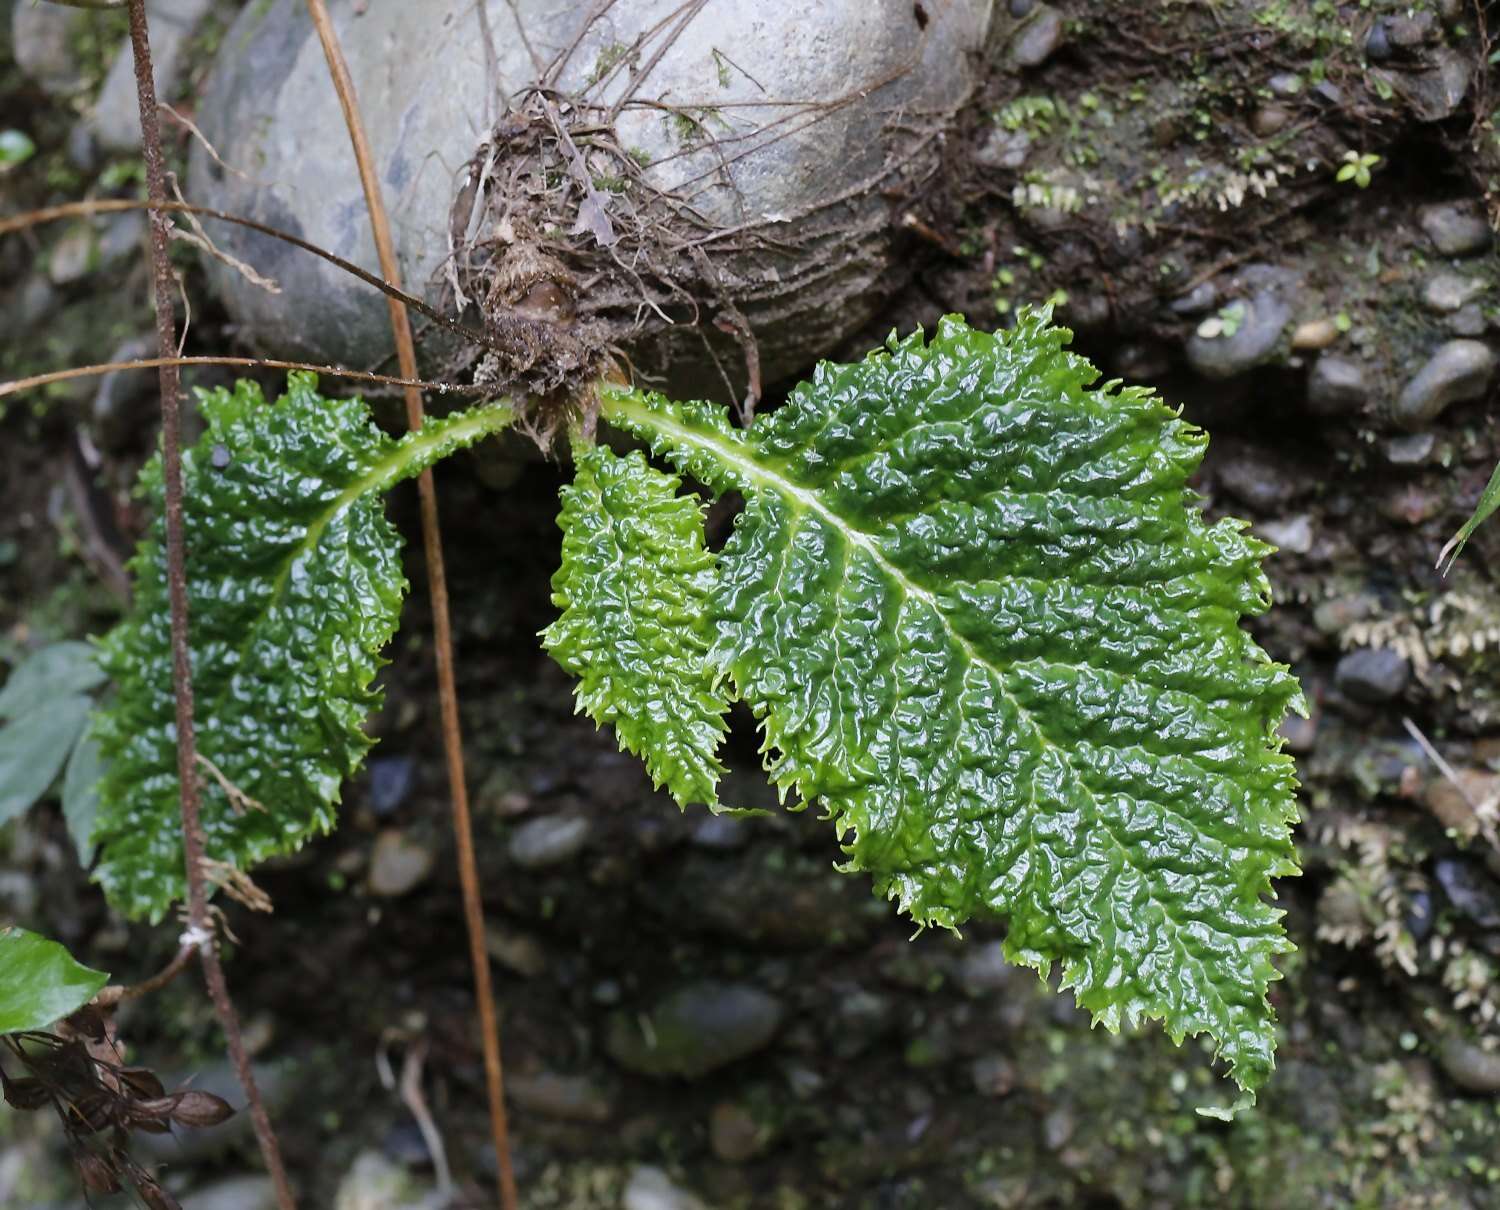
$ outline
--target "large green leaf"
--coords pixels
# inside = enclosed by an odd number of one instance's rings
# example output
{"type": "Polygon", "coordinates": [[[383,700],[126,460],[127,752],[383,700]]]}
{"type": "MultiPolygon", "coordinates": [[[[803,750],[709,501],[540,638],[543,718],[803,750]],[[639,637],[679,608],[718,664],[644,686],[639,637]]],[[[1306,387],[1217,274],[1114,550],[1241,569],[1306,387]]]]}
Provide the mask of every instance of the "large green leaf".
{"type": "Polygon", "coordinates": [[[693,802],[717,806],[715,787],[723,769],[715,754],[724,733],[728,701],[706,664],[709,638],[702,626],[713,582],[714,557],[705,549],[702,510],[696,499],[678,494],[680,481],[649,466],[638,452],[621,459],[603,445],[576,449],[576,478],[564,492],[560,525],[564,533],[561,567],[553,579],[553,602],[564,612],[542,635],[548,652],[577,679],[577,706],[600,724],[612,723],[623,747],[641,756],[658,788],[665,784],[681,806],[693,802]]]}
{"type": "Polygon", "coordinates": [[[1042,313],[1022,314],[1014,330],[991,336],[946,318],[930,343],[917,334],[853,366],[822,365],[782,409],[740,432],[721,410],[607,387],[603,413],[715,490],[740,490],[748,502],[721,560],[707,622],[716,634],[709,658],[763,721],[772,780],[826,806],[842,835],[850,869],[865,870],[920,923],[954,927],[978,913],[1005,917],[1009,958],[1043,970],[1058,961],[1080,1004],[1113,1029],[1124,1019],[1161,1018],[1172,1035],[1211,1034],[1239,1084],[1252,1089],[1270,1070],[1275,1032],[1267,995],[1275,955],[1290,948],[1268,897],[1271,877],[1297,872],[1288,829],[1296,814],[1294,769],[1274,733],[1289,704],[1302,704],[1296,683],[1238,625],[1270,604],[1261,545],[1235,520],[1206,525],[1186,485],[1207,440],[1142,388],[1087,389],[1098,375],[1042,313]]]}
{"type": "Polygon", "coordinates": [[[108,975],[83,966],[76,962],[62,945],[20,928],[6,927],[0,930],[0,1034],[43,1029],[87,1003],[107,983],[108,975]]]}
{"type": "Polygon", "coordinates": [[[15,720],[0,727],[0,824],[24,812],[46,793],[58,776],[85,727],[92,704],[89,698],[75,693],[57,698],[31,708],[15,720]]]}
{"type": "MultiPolygon", "coordinates": [[[[381,492],[452,451],[508,424],[509,409],[493,404],[440,420],[396,442],[374,427],[361,401],[322,399],[311,375],[291,375],[286,396],[270,407],[249,382],[199,396],[207,432],[183,460],[193,673],[199,750],[231,785],[261,807],[236,811],[217,776],[204,776],[203,820],[208,858],[244,868],[331,828],[342,781],[355,770],[370,745],[361,723],[381,702],[371,683],[397,622],[406,585],[399,563],[400,539],[384,516],[381,492]]],[[[102,643],[101,659],[119,689],[100,714],[96,732],[107,767],[93,836],[102,850],[96,874],[119,909],[158,920],[184,891],[163,525],[160,517],[131,564],[137,584],[132,612],[102,643]]],[[[159,504],[163,480],[158,458],[142,472],[143,491],[159,504]]]]}
{"type": "Polygon", "coordinates": [[[14,719],[31,712],[60,697],[89,692],[102,683],[106,676],[99,665],[95,649],[85,642],[64,641],[40,648],[18,666],[0,690],[0,719],[14,719]]]}

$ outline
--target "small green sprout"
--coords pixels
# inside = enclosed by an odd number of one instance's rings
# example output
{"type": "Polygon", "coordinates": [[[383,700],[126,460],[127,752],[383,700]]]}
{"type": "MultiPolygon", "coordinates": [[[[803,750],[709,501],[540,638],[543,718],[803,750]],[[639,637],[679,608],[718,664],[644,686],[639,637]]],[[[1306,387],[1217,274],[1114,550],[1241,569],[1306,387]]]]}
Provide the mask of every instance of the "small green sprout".
{"type": "Polygon", "coordinates": [[[1246,316],[1245,304],[1241,301],[1235,301],[1221,308],[1216,315],[1208,318],[1198,325],[1197,335],[1204,339],[1231,338],[1235,335],[1243,323],[1246,316]]]}
{"type": "Polygon", "coordinates": [[[1335,180],[1341,183],[1352,180],[1359,189],[1367,188],[1371,182],[1371,169],[1383,160],[1381,156],[1370,153],[1363,153],[1348,149],[1342,157],[1343,166],[1338,169],[1335,180]]]}

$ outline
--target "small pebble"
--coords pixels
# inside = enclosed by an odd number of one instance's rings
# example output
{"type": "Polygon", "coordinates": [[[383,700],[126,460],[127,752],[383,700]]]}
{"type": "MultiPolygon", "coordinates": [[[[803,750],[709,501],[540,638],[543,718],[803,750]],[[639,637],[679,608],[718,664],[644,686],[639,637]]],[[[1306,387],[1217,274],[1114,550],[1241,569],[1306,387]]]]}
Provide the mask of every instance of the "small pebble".
{"type": "Polygon", "coordinates": [[[633,1171],[623,1192],[621,1204],[622,1210],[706,1210],[704,1203],[672,1182],[665,1172],[654,1166],[641,1165],[633,1171]]]}
{"type": "Polygon", "coordinates": [[[1438,313],[1456,312],[1484,292],[1485,284],[1482,279],[1462,275],[1449,271],[1443,271],[1434,275],[1423,288],[1423,302],[1431,310],[1438,313]]]}
{"type": "Polygon", "coordinates": [[[1443,1070],[1453,1082],[1466,1091],[1481,1094],[1500,1094],[1500,1053],[1484,1049],[1475,1043],[1460,1039],[1449,1039],[1443,1043],[1438,1054],[1439,1062],[1443,1070]]]}
{"type": "Polygon", "coordinates": [[[1367,59],[1378,62],[1386,60],[1390,57],[1392,49],[1386,21],[1382,18],[1374,23],[1366,37],[1364,51],[1367,59]]]}
{"type": "Polygon", "coordinates": [[[386,829],[377,836],[371,858],[367,884],[370,894],[382,897],[397,897],[410,892],[431,874],[435,861],[435,853],[429,848],[414,841],[404,832],[398,829],[386,829]]]}
{"type": "Polygon", "coordinates": [[[1484,343],[1469,339],[1457,339],[1442,344],[1403,389],[1394,406],[1394,418],[1407,428],[1417,429],[1434,420],[1453,403],[1477,399],[1486,393],[1496,365],[1496,354],[1484,343]]]}
{"type": "Polygon", "coordinates": [[[1491,245],[1492,231],[1482,211],[1477,205],[1461,202],[1428,205],[1421,208],[1418,214],[1419,223],[1438,253],[1449,256],[1467,256],[1484,251],[1491,245]]]}
{"type": "Polygon", "coordinates": [[[1294,329],[1291,343],[1294,349],[1305,350],[1321,350],[1335,343],[1339,334],[1337,327],[1331,320],[1325,318],[1303,322],[1294,329]]]}
{"type": "Polygon", "coordinates": [[[1310,408],[1317,414],[1328,417],[1351,414],[1359,410],[1368,397],[1368,385],[1363,367],[1358,362],[1325,353],[1319,357],[1309,375],[1307,387],[1307,398],[1310,408]]]}
{"type": "Polygon", "coordinates": [[[710,1116],[709,1131],[711,1148],[718,1158],[730,1163],[744,1163],[758,1154],[764,1145],[764,1133],[752,1115],[742,1107],[732,1102],[721,1102],[714,1106],[710,1116]]]}
{"type": "Polygon", "coordinates": [[[510,857],[516,864],[528,869],[543,869],[563,864],[578,855],[585,848],[591,828],[588,819],[582,817],[544,816],[523,822],[512,834],[507,848],[510,857]]]}
{"type": "Polygon", "coordinates": [[[1008,1095],[1015,1087],[1017,1080],[1015,1065],[1002,1055],[985,1055],[974,1059],[970,1067],[971,1079],[976,1092],[983,1096],[999,1098],[1008,1095]]]}
{"type": "Polygon", "coordinates": [[[1368,704],[1378,704],[1396,698],[1405,688],[1410,676],[1410,663],[1400,653],[1388,648],[1362,648],[1345,654],[1336,665],[1335,681],[1339,689],[1349,697],[1368,704]]]}
{"type": "Polygon", "coordinates": [[[1059,48],[1063,40],[1064,24],[1061,14],[1050,6],[1042,5],[1036,9],[1035,14],[1017,31],[1010,44],[1009,57],[1014,65],[1024,68],[1039,67],[1059,48]]]}

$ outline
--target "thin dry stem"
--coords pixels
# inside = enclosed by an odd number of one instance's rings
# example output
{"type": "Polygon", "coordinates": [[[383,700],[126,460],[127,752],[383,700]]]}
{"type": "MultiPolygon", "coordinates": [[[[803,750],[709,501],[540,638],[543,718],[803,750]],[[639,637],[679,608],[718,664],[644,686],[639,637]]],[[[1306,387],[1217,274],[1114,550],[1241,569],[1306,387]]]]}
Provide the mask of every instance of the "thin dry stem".
{"type": "MultiPolygon", "coordinates": [[[[432,610],[445,755],[452,800],[454,829],[473,976],[480,1019],[491,1124],[498,1167],[501,1204],[504,1210],[515,1210],[518,1200],[509,1147],[498,1024],[491,984],[476,860],[474,855],[453,656],[453,647],[437,500],[431,469],[418,478],[424,545],[432,610]]],[[[399,290],[400,276],[387,215],[351,77],[323,0],[306,0],[345,117],[364,192],[383,276],[399,290]]],[[[386,293],[402,375],[417,378],[415,351],[407,311],[400,299],[386,293]]],[[[423,404],[419,390],[408,386],[405,395],[409,428],[416,430],[423,426],[423,404]]]]}
{"type": "MultiPolygon", "coordinates": [[[[189,634],[181,444],[181,389],[178,359],[165,356],[175,345],[176,327],[172,297],[176,284],[169,257],[169,219],[159,210],[152,213],[150,225],[158,345],[163,356],[159,368],[162,414],[165,517],[180,803],[186,869],[190,931],[197,938],[210,927],[207,896],[202,870],[205,850],[196,767],[196,744],[189,634]]],[[[211,944],[196,944],[206,980],[237,1073],[245,1092],[254,1128],[281,1210],[295,1210],[295,1204],[274,1134],[251,1069],[216,948],[211,944]]],[[[148,193],[154,202],[166,201],[167,190],[144,0],[129,0],[129,19],[148,193]]]]}
{"type": "Polygon", "coordinates": [[[405,378],[312,363],[252,357],[182,356],[145,358],[75,367],[0,383],[0,397],[74,379],[99,376],[116,371],[185,366],[218,366],[303,371],[386,386],[413,387],[437,393],[493,394],[489,387],[405,378]]]}

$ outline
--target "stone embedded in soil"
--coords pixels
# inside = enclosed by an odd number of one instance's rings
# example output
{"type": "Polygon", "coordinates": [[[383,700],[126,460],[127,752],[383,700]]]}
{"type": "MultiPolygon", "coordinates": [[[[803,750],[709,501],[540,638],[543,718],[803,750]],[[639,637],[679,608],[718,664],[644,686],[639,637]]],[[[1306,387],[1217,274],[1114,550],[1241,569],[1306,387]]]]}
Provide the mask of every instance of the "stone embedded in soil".
{"type": "Polygon", "coordinates": [[[1300,323],[1294,330],[1291,340],[1292,348],[1298,350],[1323,350],[1337,341],[1339,334],[1338,329],[1334,322],[1325,317],[1300,323]]]}
{"type": "Polygon", "coordinates": [[[377,836],[371,855],[367,886],[370,894],[380,897],[398,897],[409,893],[429,877],[436,861],[436,854],[430,847],[413,839],[401,829],[386,829],[377,836]]]}
{"type": "Polygon", "coordinates": [[[88,81],[75,49],[77,37],[94,16],[80,9],[48,4],[17,3],[9,17],[11,24],[11,53],[21,72],[51,96],[64,96],[77,91],[88,81]]]}
{"type": "MultiPolygon", "coordinates": [[[[911,272],[879,185],[908,143],[913,114],[925,125],[967,99],[992,6],[987,0],[957,0],[925,6],[920,27],[910,0],[835,0],[814,6],[740,4],[714,0],[682,21],[678,0],[623,0],[601,8],[552,0],[486,0],[490,45],[472,0],[340,6],[334,19],[358,96],[390,214],[402,277],[410,290],[441,302],[453,207],[464,168],[502,116],[495,98],[521,97],[536,75],[533,53],[561,58],[547,84],[558,106],[577,94],[618,109],[617,134],[657,188],[680,191],[712,223],[772,223],[765,245],[723,265],[721,275],[756,335],[765,382],[797,372],[861,327],[911,272]],[[829,255],[816,266],[779,252],[799,230],[829,255]],[[788,102],[840,102],[801,121],[788,121],[788,102]],[[699,142],[704,131],[736,140],[732,156],[699,142]],[[671,121],[666,107],[709,115],[704,126],[671,121]]],[[[201,147],[194,147],[189,192],[197,201],[283,228],[375,272],[378,263],[343,118],[302,0],[267,0],[245,6],[227,34],[195,117],[221,158],[243,175],[222,170],[201,147]]],[[[243,336],[253,344],[359,365],[377,363],[392,350],[388,310],[380,294],[324,262],[242,229],[217,226],[211,233],[224,250],[254,264],[283,288],[272,297],[213,261],[207,269],[243,336]]],[[[661,331],[677,357],[709,367],[700,329],[686,322],[661,331]]],[[[574,191],[560,224],[572,224],[581,192],[574,191]]]]}
{"type": "Polygon", "coordinates": [[[1398,652],[1389,648],[1362,648],[1345,654],[1338,662],[1335,672],[1335,682],[1339,690],[1354,700],[1369,704],[1379,704],[1396,698],[1405,688],[1410,676],[1410,665],[1407,659],[1398,652]]]}
{"type": "Polygon", "coordinates": [[[1457,339],[1445,343],[1436,350],[1428,361],[1406,385],[1394,405],[1394,418],[1405,427],[1415,429],[1433,421],[1452,404],[1476,399],[1486,394],[1496,366],[1496,354],[1486,344],[1470,339],[1457,339]]]}
{"type": "Polygon", "coordinates": [[[1474,1042],[1453,1038],[1445,1041],[1438,1051],[1439,1064],[1450,1079],[1466,1091],[1481,1094],[1500,1094],[1500,1053],[1485,1049],[1474,1042]]]}
{"type": "Polygon", "coordinates": [[[1442,270],[1428,280],[1423,289],[1423,301],[1428,308],[1437,313],[1449,313],[1457,311],[1483,293],[1486,287],[1483,279],[1442,270]]]}
{"type": "Polygon", "coordinates": [[[1261,512],[1274,510],[1286,504],[1296,491],[1297,483],[1284,466],[1271,458],[1246,453],[1228,459],[1218,467],[1217,478],[1222,487],[1238,500],[1253,509],[1261,512]]]}
{"type": "MultiPolygon", "coordinates": [[[[173,98],[184,69],[189,65],[186,52],[195,29],[213,6],[215,0],[147,0],[146,8],[150,29],[153,74],[158,95],[165,101],[173,98]]],[[[88,121],[91,131],[103,150],[120,153],[139,153],[140,133],[133,59],[127,39],[122,42],[102,86],[88,121]]]]}
{"type": "Polygon", "coordinates": [[[332,1210],[436,1210],[437,1203],[432,1200],[430,1186],[407,1172],[377,1151],[367,1150],[358,1155],[338,1186],[332,1210]]]}
{"type": "Polygon", "coordinates": [[[1199,283],[1190,290],[1172,299],[1168,308],[1176,315],[1191,316],[1205,313],[1215,305],[1218,295],[1217,287],[1210,280],[1199,283]]]}
{"type": "Polygon", "coordinates": [[[1283,331],[1293,315],[1290,306],[1271,290],[1256,292],[1250,299],[1241,301],[1237,326],[1232,333],[1206,336],[1196,332],[1189,338],[1186,348],[1187,359],[1194,369],[1207,377],[1219,379],[1232,377],[1274,360],[1280,347],[1283,331]]]}
{"type": "Polygon", "coordinates": [[[563,1121],[590,1123],[603,1123],[613,1117],[614,1105],[607,1092],[587,1076],[562,1074],[544,1071],[536,1073],[506,1073],[506,1093],[522,1110],[563,1121]]]}
{"type": "Polygon", "coordinates": [[[646,1014],[625,1010],[612,1014],[606,1027],[605,1048],[622,1067],[648,1076],[696,1078],[762,1050],[771,1042],[785,1014],[781,1000],[765,991],[749,984],[708,981],[689,985],[663,998],[646,1014]]]}
{"type": "Polygon", "coordinates": [[[1386,444],[1386,460],[1394,465],[1419,465],[1427,461],[1436,446],[1436,437],[1431,433],[1416,433],[1393,438],[1386,444]]]}
{"type": "Polygon", "coordinates": [[[1038,7],[1026,22],[1017,30],[1009,45],[1009,56],[1012,63],[1019,68],[1030,68],[1040,66],[1058,50],[1063,41],[1064,25],[1062,15],[1055,9],[1045,4],[1038,7]]]}
{"type": "Polygon", "coordinates": [[[185,1204],[195,1210],[276,1210],[278,1203],[273,1182],[269,1177],[257,1175],[243,1175],[226,1178],[193,1190],[186,1198],[185,1204]]]}
{"type": "Polygon", "coordinates": [[[642,1165],[634,1169],[623,1192],[621,1204],[622,1210],[707,1210],[702,1201],[673,1182],[664,1171],[654,1166],[642,1165]]]}
{"type": "Polygon", "coordinates": [[[1423,804],[1445,829],[1449,829],[1462,839],[1471,839],[1479,833],[1481,825],[1476,806],[1500,795],[1500,777],[1483,769],[1461,768],[1454,771],[1454,777],[1438,776],[1431,779],[1423,796],[1423,804]]]}
{"type": "Polygon", "coordinates": [[[1420,121],[1429,122],[1440,121],[1454,114],[1467,96],[1472,67],[1467,56],[1449,47],[1441,47],[1425,56],[1428,68],[1413,71],[1379,68],[1369,71],[1370,78],[1390,89],[1401,97],[1420,121]]]}
{"type": "Polygon", "coordinates": [[[511,970],[528,978],[542,974],[548,969],[549,963],[546,951],[541,942],[529,933],[498,921],[488,921],[485,928],[486,951],[491,958],[511,970]]]}
{"type": "Polygon", "coordinates": [[[372,758],[367,765],[367,805],[378,818],[392,815],[405,804],[416,782],[416,762],[410,755],[392,755],[372,758]]]}
{"type": "Polygon", "coordinates": [[[587,843],[591,829],[589,819],[582,817],[544,816],[524,822],[511,834],[507,850],[512,860],[523,868],[532,869],[550,868],[566,863],[582,852],[587,843]]]}
{"type": "Polygon", "coordinates": [[[1479,305],[1475,303],[1469,303],[1448,317],[1446,325],[1450,331],[1459,336],[1472,338],[1484,335],[1489,327],[1488,319],[1479,305]]]}
{"type": "Polygon", "coordinates": [[[763,1149],[767,1135],[750,1112],[736,1103],[727,1101],[716,1104],[710,1114],[709,1127],[710,1145],[716,1157],[729,1163],[743,1163],[755,1157],[763,1149]]]}
{"type": "Polygon", "coordinates": [[[1014,1063],[1005,1056],[991,1054],[975,1057],[970,1066],[970,1075],[975,1091],[984,1096],[997,1098],[1006,1096],[1016,1087],[1017,1075],[1014,1063]]]}
{"type": "Polygon", "coordinates": [[[1419,210],[1418,222],[1437,252],[1449,256],[1464,256],[1477,254],[1488,249],[1492,240],[1492,231],[1481,209],[1475,204],[1464,202],[1426,205],[1419,210]]]}
{"type": "Polygon", "coordinates": [[[1320,415],[1332,417],[1354,413],[1361,408],[1368,396],[1368,385],[1364,369],[1359,363],[1340,356],[1324,354],[1315,363],[1309,375],[1307,386],[1307,398],[1310,409],[1320,415]]]}
{"type": "Polygon", "coordinates": [[[1461,858],[1446,858],[1436,862],[1433,868],[1434,876],[1455,910],[1481,928],[1488,929],[1500,928],[1500,886],[1481,868],[1461,858]]]}
{"type": "Polygon", "coordinates": [[[1260,522],[1253,527],[1257,536],[1274,546],[1281,552],[1296,554],[1306,554],[1312,549],[1314,535],[1311,518],[1305,513],[1286,518],[1260,522]]]}

